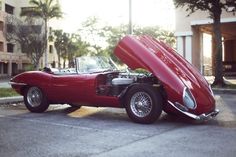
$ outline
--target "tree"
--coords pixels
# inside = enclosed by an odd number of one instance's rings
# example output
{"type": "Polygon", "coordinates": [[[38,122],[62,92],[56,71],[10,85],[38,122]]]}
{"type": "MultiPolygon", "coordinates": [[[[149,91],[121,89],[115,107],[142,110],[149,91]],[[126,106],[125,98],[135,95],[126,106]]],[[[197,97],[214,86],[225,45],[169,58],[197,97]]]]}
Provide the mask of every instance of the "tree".
{"type": "Polygon", "coordinates": [[[68,59],[68,44],[70,39],[69,38],[69,34],[64,32],[63,31],[62,38],[62,46],[61,44],[62,50],[61,56],[63,59],[63,68],[66,68],[66,62],[68,59]]]}
{"type": "Polygon", "coordinates": [[[213,85],[224,86],[225,84],[223,77],[223,73],[222,54],[222,36],[220,28],[221,24],[220,22],[221,18],[222,10],[228,11],[229,7],[234,13],[235,11],[236,5],[236,1],[234,0],[186,0],[174,0],[175,5],[177,8],[186,6],[186,11],[188,11],[189,15],[193,13],[198,10],[205,11],[209,13],[210,18],[214,19],[213,20],[213,34],[215,42],[216,47],[215,51],[216,51],[215,61],[216,59],[215,75],[215,79],[213,83],[213,85]]]}
{"type": "Polygon", "coordinates": [[[21,11],[21,16],[32,17],[38,18],[42,18],[44,22],[44,29],[45,35],[44,40],[45,46],[44,44],[45,50],[45,67],[49,66],[48,65],[48,54],[47,50],[48,44],[48,21],[53,18],[58,18],[62,17],[62,14],[60,6],[55,0],[31,0],[29,1],[33,6],[34,7],[30,7],[21,11]]]}
{"type": "Polygon", "coordinates": [[[73,67],[74,61],[74,57],[78,57],[88,53],[88,48],[90,45],[81,39],[80,35],[76,34],[71,34],[63,32],[63,30],[53,30],[52,41],[54,41],[54,45],[57,51],[58,57],[58,67],[61,68],[61,59],[62,57],[64,61],[63,66],[65,69],[65,62],[67,59],[69,63],[69,67],[73,67]]]}
{"type": "Polygon", "coordinates": [[[82,39],[80,35],[78,34],[73,34],[71,40],[72,40],[72,44],[76,45],[76,49],[73,49],[73,53],[75,57],[79,57],[84,55],[87,54],[88,54],[90,45],[89,43],[83,40],[82,39]]]}
{"type": "Polygon", "coordinates": [[[54,43],[54,45],[56,49],[58,57],[58,67],[60,70],[61,66],[61,54],[63,50],[63,42],[64,44],[63,35],[63,31],[61,30],[53,30],[52,40],[54,43]]]}
{"type": "Polygon", "coordinates": [[[157,39],[161,40],[166,43],[170,45],[172,47],[174,47],[176,42],[176,40],[173,32],[171,31],[166,30],[158,26],[144,26],[146,27],[135,26],[134,29],[134,34],[137,35],[149,35],[157,39]]]}
{"type": "Polygon", "coordinates": [[[24,53],[29,57],[32,62],[34,66],[34,69],[38,70],[39,68],[39,62],[41,57],[42,57],[44,50],[45,41],[43,40],[45,35],[44,33],[41,33],[42,27],[42,23],[39,21],[31,19],[29,19],[26,21],[22,21],[13,16],[9,15],[7,15],[5,21],[6,19],[6,31],[5,35],[8,42],[18,43],[20,46],[22,53],[24,53]]]}
{"type": "MultiPolygon", "coordinates": [[[[78,30],[80,31],[78,33],[79,37],[85,37],[80,41],[86,41],[86,50],[85,54],[90,55],[101,55],[111,57],[115,62],[119,62],[119,60],[115,57],[113,52],[115,47],[119,41],[120,40],[126,35],[127,35],[128,25],[120,24],[122,25],[114,26],[105,26],[101,24],[98,18],[94,17],[89,17],[84,23],[83,21],[82,28],[78,30]]],[[[139,26],[134,26],[134,35],[150,35],[165,42],[166,42],[172,46],[175,45],[175,40],[174,33],[163,29],[158,26],[143,27],[139,26]]]]}
{"type": "Polygon", "coordinates": [[[115,47],[119,41],[120,40],[127,34],[128,26],[129,25],[125,25],[121,24],[122,25],[114,27],[110,26],[106,26],[103,28],[104,32],[104,34],[100,34],[106,39],[107,45],[107,47],[105,49],[105,53],[106,55],[111,57],[115,62],[119,62],[119,61],[116,56],[115,56],[113,52],[115,47]]]}
{"type": "Polygon", "coordinates": [[[104,53],[103,48],[101,45],[104,45],[106,43],[103,37],[103,36],[100,35],[103,34],[104,31],[102,27],[99,22],[99,18],[95,17],[89,17],[87,20],[82,23],[82,28],[80,28],[78,33],[81,37],[85,38],[83,40],[89,43],[90,43],[90,52],[93,52],[89,54],[92,55],[100,55],[104,53]]]}
{"type": "MultiPolygon", "coordinates": [[[[106,48],[106,54],[108,54],[113,60],[117,62],[118,61],[114,54],[112,53],[119,40],[127,34],[128,26],[129,25],[120,25],[115,27],[107,26],[103,27],[104,33],[103,35],[106,40],[108,46],[106,48]]],[[[133,28],[133,34],[136,35],[149,35],[153,37],[163,41],[167,43],[171,46],[174,46],[175,44],[175,40],[174,33],[163,29],[158,26],[153,26],[143,27],[135,25],[133,28]]]]}

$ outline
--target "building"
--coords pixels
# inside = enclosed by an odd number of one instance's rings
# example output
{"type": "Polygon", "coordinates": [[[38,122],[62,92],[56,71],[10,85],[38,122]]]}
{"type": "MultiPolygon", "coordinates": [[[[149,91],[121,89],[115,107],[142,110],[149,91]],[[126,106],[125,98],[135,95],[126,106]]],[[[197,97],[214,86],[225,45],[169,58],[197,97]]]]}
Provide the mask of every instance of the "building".
{"type": "MultiPolygon", "coordinates": [[[[19,18],[21,18],[20,15],[21,10],[25,8],[30,7],[29,2],[29,0],[0,0],[0,78],[3,77],[8,77],[13,75],[17,73],[22,70],[28,69],[31,62],[29,58],[25,54],[21,52],[19,45],[17,43],[13,43],[7,42],[5,38],[4,33],[6,33],[5,22],[5,18],[7,14],[10,14],[19,18]]],[[[48,48],[49,52],[48,59],[49,64],[53,64],[57,63],[57,54],[53,45],[53,43],[50,43],[48,48]]],[[[44,62],[43,64],[44,59],[41,59],[40,64],[42,68],[44,64],[44,62]]]]}
{"type": "MultiPolygon", "coordinates": [[[[186,12],[186,8],[176,8],[176,30],[175,35],[177,38],[177,51],[183,56],[190,62],[194,64],[203,74],[211,75],[214,71],[215,66],[214,65],[214,59],[212,58],[214,51],[215,44],[212,36],[212,26],[213,20],[209,18],[208,12],[198,11],[188,16],[188,12],[186,12]]],[[[221,20],[221,30],[223,38],[223,59],[224,71],[227,72],[227,68],[231,74],[236,74],[235,65],[236,67],[236,16],[231,12],[222,11],[221,20]]]]}

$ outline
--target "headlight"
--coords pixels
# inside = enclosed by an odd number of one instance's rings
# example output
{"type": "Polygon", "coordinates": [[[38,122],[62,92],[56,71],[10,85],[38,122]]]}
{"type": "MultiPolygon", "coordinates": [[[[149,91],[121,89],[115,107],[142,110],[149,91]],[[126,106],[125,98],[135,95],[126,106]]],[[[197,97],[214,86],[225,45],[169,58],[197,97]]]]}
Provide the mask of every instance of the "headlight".
{"type": "Polygon", "coordinates": [[[186,107],[190,109],[195,109],[196,107],[196,103],[194,98],[192,94],[188,88],[185,88],[183,94],[183,102],[186,107]]]}

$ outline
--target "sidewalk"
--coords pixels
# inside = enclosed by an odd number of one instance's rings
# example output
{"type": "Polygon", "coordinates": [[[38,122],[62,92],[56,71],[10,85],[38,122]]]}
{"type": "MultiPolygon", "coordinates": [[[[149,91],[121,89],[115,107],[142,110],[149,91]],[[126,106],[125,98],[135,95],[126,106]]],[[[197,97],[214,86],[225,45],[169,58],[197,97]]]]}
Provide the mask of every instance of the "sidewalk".
{"type": "Polygon", "coordinates": [[[9,85],[10,78],[3,78],[5,79],[1,78],[0,81],[0,88],[11,88],[10,83],[9,85]]]}
{"type": "Polygon", "coordinates": [[[0,98],[0,105],[3,104],[7,104],[16,103],[23,102],[23,96],[15,96],[13,97],[6,97],[0,98]]]}
{"type": "MultiPolygon", "coordinates": [[[[236,86],[236,77],[224,77],[225,80],[227,84],[235,84],[236,86]]],[[[211,84],[212,84],[214,80],[214,76],[205,76],[205,79],[211,84]]]]}
{"type": "MultiPolygon", "coordinates": [[[[23,96],[15,96],[13,97],[6,97],[0,98],[0,106],[1,104],[5,104],[14,103],[23,102],[23,96]]],[[[11,88],[11,85],[9,84],[10,78],[3,78],[5,79],[0,79],[0,88],[11,88]]]]}
{"type": "MultiPolygon", "coordinates": [[[[216,94],[236,94],[236,89],[220,88],[215,88],[213,87],[212,89],[215,95],[216,94]]],[[[231,84],[236,85],[236,77],[226,77],[224,78],[227,85],[228,83],[229,85],[231,84]]],[[[205,76],[206,80],[211,84],[212,84],[214,80],[214,76],[205,76]]]]}

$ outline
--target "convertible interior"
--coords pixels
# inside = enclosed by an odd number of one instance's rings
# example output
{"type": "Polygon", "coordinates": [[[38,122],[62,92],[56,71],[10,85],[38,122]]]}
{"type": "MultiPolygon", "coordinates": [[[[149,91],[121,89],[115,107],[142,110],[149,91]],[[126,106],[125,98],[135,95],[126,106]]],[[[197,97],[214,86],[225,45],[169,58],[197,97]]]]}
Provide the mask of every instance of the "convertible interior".
{"type": "Polygon", "coordinates": [[[54,68],[52,68],[44,67],[42,71],[48,73],[56,75],[67,75],[78,74],[78,73],[75,68],[59,69],[61,70],[54,68]]]}

